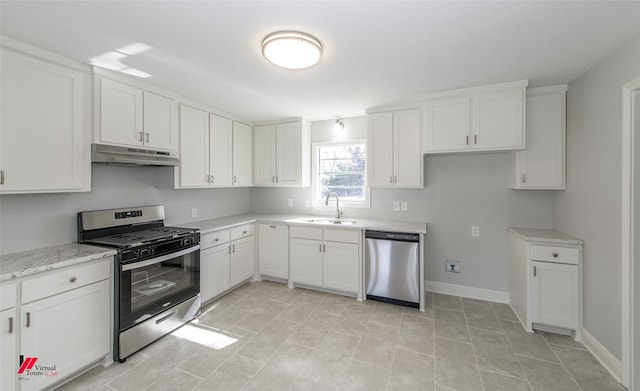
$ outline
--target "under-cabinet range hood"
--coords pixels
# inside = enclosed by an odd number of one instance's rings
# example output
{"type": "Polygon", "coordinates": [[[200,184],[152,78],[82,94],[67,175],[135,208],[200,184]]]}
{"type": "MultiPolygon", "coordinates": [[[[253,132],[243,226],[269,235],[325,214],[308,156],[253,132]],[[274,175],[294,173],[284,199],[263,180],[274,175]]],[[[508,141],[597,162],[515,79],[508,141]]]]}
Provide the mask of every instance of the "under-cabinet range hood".
{"type": "Polygon", "coordinates": [[[119,165],[154,166],[180,166],[180,160],[168,152],[151,150],[132,147],[126,147],[97,144],[92,144],[92,162],[97,163],[103,163],[119,165]]]}

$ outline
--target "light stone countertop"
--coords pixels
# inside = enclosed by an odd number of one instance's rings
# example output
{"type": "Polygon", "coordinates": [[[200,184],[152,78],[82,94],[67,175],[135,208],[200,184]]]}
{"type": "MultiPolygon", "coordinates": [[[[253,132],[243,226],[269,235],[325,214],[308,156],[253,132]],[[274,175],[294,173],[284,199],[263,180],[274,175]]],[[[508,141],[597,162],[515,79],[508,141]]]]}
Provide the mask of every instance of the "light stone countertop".
{"type": "Polygon", "coordinates": [[[301,222],[300,219],[333,219],[329,216],[304,215],[263,214],[242,214],[236,215],[204,220],[181,224],[178,226],[196,228],[200,229],[201,234],[204,234],[237,226],[256,222],[263,223],[298,225],[340,229],[373,230],[427,234],[427,223],[423,222],[411,222],[391,220],[385,220],[354,218],[344,218],[341,220],[350,221],[355,221],[355,224],[341,225],[301,222]]]}
{"type": "Polygon", "coordinates": [[[508,227],[508,230],[529,241],[564,244],[582,245],[583,241],[558,231],[551,229],[528,228],[520,227],[508,227]]]}
{"type": "Polygon", "coordinates": [[[115,255],[116,251],[111,249],[75,243],[60,245],[31,250],[26,251],[0,255],[0,281],[3,281],[60,268],[74,265],[115,255]]]}

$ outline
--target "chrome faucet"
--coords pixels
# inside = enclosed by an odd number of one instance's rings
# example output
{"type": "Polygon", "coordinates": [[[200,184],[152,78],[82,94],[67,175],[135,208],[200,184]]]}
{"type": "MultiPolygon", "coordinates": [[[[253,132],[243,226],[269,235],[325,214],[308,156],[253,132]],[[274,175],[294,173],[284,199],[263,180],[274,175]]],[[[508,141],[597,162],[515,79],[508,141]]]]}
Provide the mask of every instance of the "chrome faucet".
{"type": "Polygon", "coordinates": [[[335,196],[336,200],[336,209],[335,218],[338,219],[343,215],[343,211],[340,209],[339,204],[339,198],[338,194],[334,192],[330,192],[327,196],[326,198],[325,205],[328,206],[329,204],[329,199],[332,195],[335,196]]]}

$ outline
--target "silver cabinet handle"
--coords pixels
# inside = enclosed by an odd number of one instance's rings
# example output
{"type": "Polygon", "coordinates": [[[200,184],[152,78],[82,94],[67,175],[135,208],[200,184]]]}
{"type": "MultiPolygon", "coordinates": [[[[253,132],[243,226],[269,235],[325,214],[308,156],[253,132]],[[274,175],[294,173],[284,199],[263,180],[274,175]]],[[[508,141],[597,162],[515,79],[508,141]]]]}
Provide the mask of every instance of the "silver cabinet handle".
{"type": "Polygon", "coordinates": [[[323,252],[326,253],[326,245],[323,244],[322,247],[323,245],[323,252]]]}
{"type": "Polygon", "coordinates": [[[276,183],[279,183],[279,176],[276,175],[275,177],[276,183]]]}
{"type": "Polygon", "coordinates": [[[231,254],[232,250],[231,246],[229,246],[228,249],[228,254],[231,254]]]}
{"type": "Polygon", "coordinates": [[[13,317],[11,317],[7,320],[9,320],[9,326],[8,333],[11,334],[13,333],[13,317]]]}
{"type": "Polygon", "coordinates": [[[474,135],[474,144],[477,144],[477,135],[478,134],[474,135]]]}
{"type": "Polygon", "coordinates": [[[397,175],[394,175],[394,183],[397,183],[397,175]]]}
{"type": "Polygon", "coordinates": [[[272,183],[275,183],[276,182],[275,177],[276,176],[272,176],[272,183]]]}
{"type": "Polygon", "coordinates": [[[553,254],[552,252],[552,257],[557,258],[558,257],[558,253],[554,252],[553,254]]]}
{"type": "Polygon", "coordinates": [[[467,134],[466,139],[466,145],[469,145],[469,137],[467,134]]]}
{"type": "Polygon", "coordinates": [[[527,174],[523,173],[521,175],[521,182],[524,183],[525,183],[526,179],[526,175],[527,174]]]}
{"type": "Polygon", "coordinates": [[[235,184],[237,181],[237,179],[235,175],[234,174],[232,182],[235,184]]]}
{"type": "Polygon", "coordinates": [[[143,132],[139,132],[139,141],[142,142],[143,142],[143,132]]]}
{"type": "Polygon", "coordinates": [[[232,244],[232,249],[233,247],[232,252],[234,252],[235,254],[236,250],[235,247],[237,246],[233,245],[232,244]]]}
{"type": "Polygon", "coordinates": [[[537,268],[535,265],[533,268],[533,276],[536,277],[537,275],[537,268]]]}
{"type": "Polygon", "coordinates": [[[31,325],[31,316],[30,312],[26,312],[26,326],[28,329],[31,325]]]}
{"type": "Polygon", "coordinates": [[[320,244],[319,247],[319,252],[322,252],[322,244],[320,244]]]}
{"type": "Polygon", "coordinates": [[[247,231],[245,230],[243,231],[242,232],[243,235],[247,233],[247,231]]]}
{"type": "Polygon", "coordinates": [[[77,277],[73,276],[69,279],[70,284],[71,283],[75,283],[77,281],[77,277]]]}
{"type": "Polygon", "coordinates": [[[390,183],[393,184],[393,176],[390,176],[390,183]]]}
{"type": "Polygon", "coordinates": [[[0,173],[0,185],[4,185],[4,170],[1,170],[0,173]]]}
{"type": "Polygon", "coordinates": [[[215,238],[214,241],[214,242],[218,242],[219,240],[219,238],[215,238]]]}
{"type": "Polygon", "coordinates": [[[278,227],[274,225],[270,225],[269,227],[274,229],[278,227]]]}
{"type": "Polygon", "coordinates": [[[146,135],[146,140],[144,141],[149,142],[150,140],[150,133],[148,132],[144,135],[146,135]]]}

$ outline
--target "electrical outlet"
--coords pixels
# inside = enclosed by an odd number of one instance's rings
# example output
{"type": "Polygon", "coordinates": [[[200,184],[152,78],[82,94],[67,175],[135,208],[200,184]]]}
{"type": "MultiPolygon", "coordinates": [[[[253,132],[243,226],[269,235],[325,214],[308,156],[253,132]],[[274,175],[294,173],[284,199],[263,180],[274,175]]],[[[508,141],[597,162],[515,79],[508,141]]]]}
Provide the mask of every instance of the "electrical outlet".
{"type": "Polygon", "coordinates": [[[293,207],[293,199],[288,199],[287,201],[288,207],[293,207]]]}
{"type": "Polygon", "coordinates": [[[472,226],[471,233],[472,237],[479,237],[480,235],[480,231],[478,226],[472,226]]]}
{"type": "Polygon", "coordinates": [[[393,210],[396,211],[400,211],[400,202],[396,201],[394,201],[393,204],[393,210]]]}
{"type": "Polygon", "coordinates": [[[456,260],[446,260],[445,263],[446,268],[446,272],[460,273],[460,262],[456,260]]]}
{"type": "Polygon", "coordinates": [[[193,218],[197,217],[198,213],[197,208],[192,208],[191,211],[191,217],[193,218]]]}
{"type": "Polygon", "coordinates": [[[304,203],[305,208],[307,208],[311,207],[311,203],[310,200],[305,200],[305,205],[304,203]]]}
{"type": "Polygon", "coordinates": [[[408,205],[406,201],[402,201],[404,202],[401,202],[401,210],[403,211],[407,211],[408,209],[408,205]]]}

